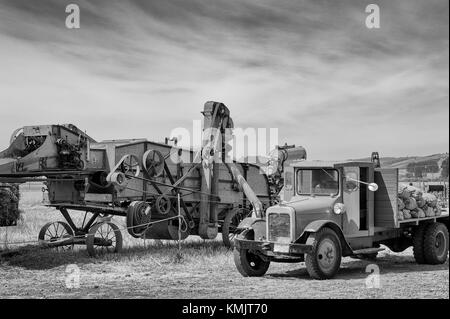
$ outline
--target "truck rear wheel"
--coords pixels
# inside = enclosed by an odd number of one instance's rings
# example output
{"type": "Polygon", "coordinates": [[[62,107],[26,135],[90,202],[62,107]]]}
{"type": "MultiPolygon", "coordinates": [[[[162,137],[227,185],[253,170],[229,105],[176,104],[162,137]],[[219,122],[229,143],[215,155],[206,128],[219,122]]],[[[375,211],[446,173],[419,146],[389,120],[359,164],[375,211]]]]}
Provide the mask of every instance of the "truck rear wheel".
{"type": "Polygon", "coordinates": [[[329,279],[335,276],[340,267],[342,255],[342,251],[339,238],[333,230],[329,228],[323,228],[311,236],[313,236],[312,252],[306,255],[305,261],[307,270],[309,274],[312,278],[321,280],[325,279],[329,279]]]}
{"type": "Polygon", "coordinates": [[[433,223],[428,226],[425,230],[424,239],[424,255],[426,263],[434,265],[438,264],[442,264],[446,262],[449,249],[449,235],[447,227],[441,223],[433,223]]]}
{"type": "Polygon", "coordinates": [[[424,224],[419,226],[415,229],[415,230],[413,234],[413,251],[414,257],[417,263],[420,264],[424,264],[426,263],[424,253],[424,239],[426,227],[429,226],[424,224]]]}

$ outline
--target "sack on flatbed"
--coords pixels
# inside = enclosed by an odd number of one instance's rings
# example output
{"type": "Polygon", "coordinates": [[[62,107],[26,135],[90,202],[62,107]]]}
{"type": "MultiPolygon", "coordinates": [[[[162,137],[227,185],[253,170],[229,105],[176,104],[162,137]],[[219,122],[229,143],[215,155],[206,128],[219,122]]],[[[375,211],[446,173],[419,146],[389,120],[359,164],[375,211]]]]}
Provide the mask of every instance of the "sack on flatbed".
{"type": "Polygon", "coordinates": [[[434,207],[434,210],[435,216],[441,216],[442,212],[442,207],[441,209],[440,205],[436,205],[438,206],[434,207]]]}
{"type": "Polygon", "coordinates": [[[412,215],[411,217],[411,211],[407,209],[404,209],[403,212],[403,216],[405,220],[407,219],[411,219],[412,215]]]}
{"type": "Polygon", "coordinates": [[[427,206],[429,206],[435,208],[437,206],[438,202],[438,198],[434,195],[429,193],[424,193],[422,197],[425,202],[426,202],[427,206]]]}
{"type": "Polygon", "coordinates": [[[413,210],[412,209],[411,214],[412,218],[423,218],[425,217],[425,213],[422,208],[417,208],[413,210]]]}
{"type": "Polygon", "coordinates": [[[425,216],[428,217],[434,217],[435,215],[434,209],[432,207],[428,206],[427,205],[427,209],[425,211],[425,216]]]}
{"type": "Polygon", "coordinates": [[[399,211],[403,211],[401,210],[405,209],[405,205],[402,199],[398,197],[397,199],[398,209],[399,211]]]}
{"type": "Polygon", "coordinates": [[[411,197],[411,194],[408,190],[408,186],[404,184],[399,184],[398,189],[398,197],[404,200],[405,200],[411,197]]]}
{"type": "Polygon", "coordinates": [[[409,199],[404,200],[405,208],[408,210],[413,210],[417,208],[418,208],[416,200],[412,197],[411,198],[407,198],[409,199]]]}

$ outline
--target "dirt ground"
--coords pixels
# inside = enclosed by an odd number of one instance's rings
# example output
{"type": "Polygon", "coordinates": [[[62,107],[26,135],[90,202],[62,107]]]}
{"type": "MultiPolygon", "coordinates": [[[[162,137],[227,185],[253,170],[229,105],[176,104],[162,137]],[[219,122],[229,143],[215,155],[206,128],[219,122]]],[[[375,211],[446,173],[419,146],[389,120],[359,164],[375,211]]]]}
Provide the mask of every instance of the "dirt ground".
{"type": "Polygon", "coordinates": [[[410,249],[402,254],[382,253],[375,263],[380,268],[379,288],[373,287],[376,282],[369,280],[365,269],[371,262],[345,258],[338,276],[334,280],[318,281],[310,279],[303,264],[272,264],[266,276],[259,278],[244,278],[236,271],[231,252],[221,247],[220,242],[211,242],[207,243],[195,242],[183,246],[183,259],[176,259],[177,250],[175,246],[130,249],[119,255],[103,257],[99,259],[89,258],[83,250],[76,252],[57,252],[33,248],[23,249],[18,252],[3,253],[0,269],[0,297],[5,298],[209,298],[369,298],[449,298],[449,272],[448,263],[438,266],[416,265],[410,249]],[[66,266],[74,263],[79,269],[79,288],[70,289],[66,287],[67,277],[74,272],[66,266]]]}
{"type": "MultiPolygon", "coordinates": [[[[24,193],[21,209],[25,211],[23,219],[18,226],[7,229],[0,229],[0,298],[180,298],[185,299],[208,298],[260,299],[269,298],[404,298],[449,298],[449,263],[433,266],[415,264],[411,248],[399,254],[387,250],[382,252],[375,262],[344,258],[339,273],[335,279],[324,281],[313,280],[309,278],[304,264],[272,264],[266,276],[259,278],[243,278],[235,268],[232,251],[224,248],[220,240],[208,241],[192,238],[182,243],[181,259],[178,254],[176,243],[170,242],[136,240],[124,232],[124,249],[122,253],[90,259],[84,247],[77,248],[73,251],[63,252],[39,248],[38,244],[17,246],[12,243],[22,241],[35,240],[40,228],[48,221],[62,220],[55,210],[41,207],[42,195],[36,192],[24,193]],[[374,268],[379,270],[379,282],[369,270],[374,268]]],[[[115,220],[119,225],[125,221],[115,220]]]]}

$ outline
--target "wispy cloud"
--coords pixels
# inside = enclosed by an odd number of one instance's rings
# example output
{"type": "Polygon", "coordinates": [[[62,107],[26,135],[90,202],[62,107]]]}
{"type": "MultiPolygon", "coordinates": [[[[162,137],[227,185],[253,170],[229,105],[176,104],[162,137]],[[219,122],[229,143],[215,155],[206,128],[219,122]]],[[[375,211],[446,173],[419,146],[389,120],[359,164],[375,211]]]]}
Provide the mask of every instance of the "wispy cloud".
{"type": "Polygon", "coordinates": [[[137,137],[161,140],[176,126],[190,127],[193,119],[199,119],[203,103],[208,100],[219,100],[228,105],[238,127],[279,127],[280,143],[288,142],[306,146],[312,158],[355,158],[365,156],[375,149],[386,155],[420,155],[448,150],[449,81],[448,0],[421,1],[417,0],[377,1],[381,9],[381,29],[370,30],[365,27],[365,3],[361,1],[235,0],[73,1],[27,0],[0,0],[0,144],[6,146],[8,135],[17,126],[39,123],[73,122],[98,139],[137,137]],[[76,2],[81,7],[81,30],[65,29],[65,5],[76,2]]]}

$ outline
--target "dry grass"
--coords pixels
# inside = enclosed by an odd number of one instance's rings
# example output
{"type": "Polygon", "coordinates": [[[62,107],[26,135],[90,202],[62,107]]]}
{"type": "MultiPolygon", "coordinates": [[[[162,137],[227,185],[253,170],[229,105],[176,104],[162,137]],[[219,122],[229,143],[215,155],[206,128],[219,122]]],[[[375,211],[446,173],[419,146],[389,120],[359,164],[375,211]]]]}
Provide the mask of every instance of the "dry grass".
{"type": "MultiPolygon", "coordinates": [[[[381,272],[381,287],[377,289],[368,289],[365,284],[368,274],[364,271],[370,262],[344,258],[341,269],[336,278],[328,281],[316,281],[310,279],[303,263],[299,264],[272,264],[266,276],[259,278],[243,278],[237,271],[234,264],[232,252],[225,248],[220,240],[204,241],[194,237],[183,242],[180,256],[176,242],[147,240],[136,240],[123,231],[125,243],[123,253],[106,255],[96,258],[90,258],[84,247],[66,252],[59,252],[34,245],[11,246],[0,254],[0,297],[7,298],[181,298],[189,299],[198,298],[366,298],[449,298],[449,278],[448,263],[436,266],[419,265],[414,262],[411,249],[399,254],[395,254],[389,251],[382,252],[376,262],[381,272]],[[68,289],[65,283],[67,277],[66,266],[74,263],[80,268],[80,288],[68,289]]],[[[25,212],[23,221],[16,227],[8,228],[8,242],[35,240],[42,225],[49,221],[61,220],[60,213],[48,208],[41,207],[42,195],[34,189],[27,192],[25,188],[21,207],[25,212]]],[[[117,223],[124,223],[123,219],[115,218],[117,223]]],[[[6,230],[0,229],[3,235],[6,230]]]]}

